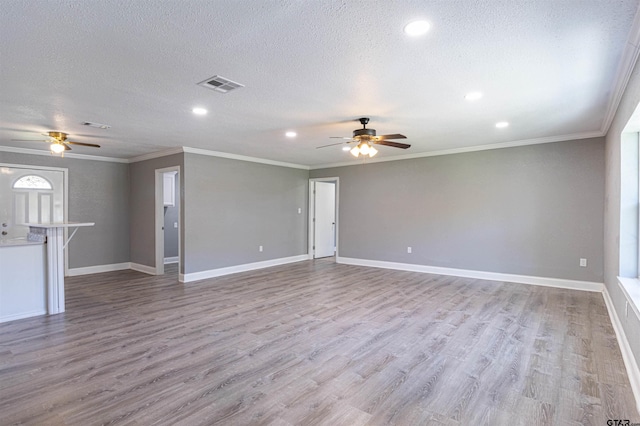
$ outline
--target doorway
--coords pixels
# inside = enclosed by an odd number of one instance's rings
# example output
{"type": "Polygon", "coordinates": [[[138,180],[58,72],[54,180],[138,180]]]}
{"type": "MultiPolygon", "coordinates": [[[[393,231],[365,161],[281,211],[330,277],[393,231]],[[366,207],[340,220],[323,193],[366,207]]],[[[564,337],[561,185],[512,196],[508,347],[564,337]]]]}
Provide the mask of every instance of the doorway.
{"type": "Polygon", "coordinates": [[[310,257],[314,259],[335,256],[337,256],[338,248],[338,177],[332,178],[324,178],[310,179],[309,196],[309,251],[310,257]]]}
{"type": "MultiPolygon", "coordinates": [[[[180,177],[180,166],[175,166],[155,170],[155,227],[156,231],[155,246],[155,275],[165,275],[165,264],[177,264],[177,272],[180,273],[181,267],[181,204],[180,177]]],[[[175,270],[172,265],[170,271],[175,270]]]]}
{"type": "MultiPolygon", "coordinates": [[[[18,238],[25,238],[29,230],[23,223],[61,223],[66,222],[68,201],[68,169],[60,168],[26,165],[0,164],[0,241],[18,238]]],[[[64,274],[68,272],[68,257],[66,249],[64,255],[64,274]]],[[[65,242],[67,237],[67,229],[64,230],[65,242]]]]}

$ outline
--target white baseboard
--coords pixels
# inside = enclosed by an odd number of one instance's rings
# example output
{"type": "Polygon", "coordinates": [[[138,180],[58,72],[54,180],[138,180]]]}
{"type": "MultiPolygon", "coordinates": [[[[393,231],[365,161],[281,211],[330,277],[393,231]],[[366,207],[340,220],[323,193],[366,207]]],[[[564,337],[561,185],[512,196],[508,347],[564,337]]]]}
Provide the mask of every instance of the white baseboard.
{"type": "Polygon", "coordinates": [[[41,315],[45,315],[47,313],[46,310],[37,310],[39,311],[35,311],[17,314],[5,316],[1,316],[0,319],[0,323],[1,323],[18,320],[27,318],[41,315]]]}
{"type": "Polygon", "coordinates": [[[73,268],[69,269],[66,276],[77,276],[91,274],[99,273],[116,271],[121,270],[131,269],[131,262],[126,262],[122,263],[114,264],[99,265],[87,267],[73,268]]]}
{"type": "Polygon", "coordinates": [[[130,269],[151,275],[156,275],[156,268],[154,267],[149,266],[135,263],[131,263],[130,269]]]}
{"type": "Polygon", "coordinates": [[[180,262],[179,261],[179,257],[177,256],[173,256],[175,257],[165,257],[164,260],[164,264],[172,264],[180,262]]]}
{"type": "Polygon", "coordinates": [[[603,296],[619,345],[627,373],[636,402],[636,408],[640,414],[640,367],[636,361],[628,340],[609,294],[605,287],[603,290],[603,296]]]}
{"type": "Polygon", "coordinates": [[[336,257],[336,263],[380,268],[445,275],[486,280],[518,283],[560,288],[597,292],[602,292],[605,284],[602,283],[530,276],[490,272],[458,269],[411,264],[341,257],[336,257]]]}
{"type": "Polygon", "coordinates": [[[226,275],[231,274],[259,269],[307,260],[309,258],[307,254],[301,255],[275,259],[264,261],[245,264],[197,272],[185,274],[180,274],[179,279],[180,282],[189,282],[226,275]]]}

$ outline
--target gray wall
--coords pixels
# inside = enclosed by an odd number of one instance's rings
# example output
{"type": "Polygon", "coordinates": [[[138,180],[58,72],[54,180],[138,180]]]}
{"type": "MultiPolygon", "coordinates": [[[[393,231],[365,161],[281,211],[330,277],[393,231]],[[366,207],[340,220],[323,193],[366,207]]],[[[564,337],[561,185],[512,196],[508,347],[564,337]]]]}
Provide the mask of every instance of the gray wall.
{"type": "Polygon", "coordinates": [[[129,262],[130,258],[129,243],[129,168],[128,164],[47,156],[0,152],[0,163],[4,163],[67,168],[69,172],[68,221],[85,221],[96,222],[94,227],[80,229],[69,244],[69,268],[75,268],[129,262]]]}
{"type": "Polygon", "coordinates": [[[190,273],[249,263],[305,254],[307,250],[308,171],[194,154],[185,154],[183,179],[184,185],[184,221],[185,225],[184,252],[185,273],[190,273]],[[265,248],[263,252],[258,251],[259,244],[265,248]],[[301,207],[301,214],[296,213],[301,207]]]}
{"type": "Polygon", "coordinates": [[[174,227],[175,222],[179,224],[180,187],[179,184],[179,177],[174,180],[175,188],[175,200],[176,204],[173,206],[168,206],[164,207],[164,258],[173,257],[177,257],[179,254],[178,246],[179,242],[179,229],[174,227]]]}
{"type": "MultiPolygon", "coordinates": [[[[617,277],[621,272],[621,243],[625,245],[625,238],[621,238],[620,228],[621,222],[621,190],[622,164],[621,155],[622,149],[621,132],[640,101],[640,63],[636,63],[628,84],[606,138],[606,188],[604,253],[605,259],[605,284],[613,302],[637,362],[640,364],[640,321],[632,314],[625,318],[625,303],[626,299],[618,285],[617,277]]],[[[635,276],[636,272],[625,270],[623,274],[635,276]]]]}
{"type": "MultiPolygon", "coordinates": [[[[184,154],[175,154],[139,162],[131,163],[130,168],[131,182],[130,186],[131,202],[130,214],[131,256],[131,262],[155,268],[155,170],[168,167],[181,166],[181,174],[184,169],[184,154]]],[[[184,209],[184,198],[181,193],[180,199],[184,209]]]]}
{"type": "Polygon", "coordinates": [[[310,177],[339,177],[339,256],[355,258],[464,269],[598,282],[603,282],[604,138],[582,140],[361,165],[311,171],[310,177]],[[579,268],[579,258],[588,258],[588,268],[579,268]],[[412,254],[407,253],[407,246],[412,246],[412,254]]]}

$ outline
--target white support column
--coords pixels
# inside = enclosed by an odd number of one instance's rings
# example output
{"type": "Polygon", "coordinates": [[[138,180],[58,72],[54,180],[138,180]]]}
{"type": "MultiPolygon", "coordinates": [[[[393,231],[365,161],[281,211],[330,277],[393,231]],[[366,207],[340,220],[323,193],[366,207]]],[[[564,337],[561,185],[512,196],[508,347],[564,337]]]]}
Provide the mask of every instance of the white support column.
{"type": "Polygon", "coordinates": [[[59,227],[47,228],[47,290],[48,314],[55,314],[65,312],[64,271],[63,236],[63,228],[59,227]]]}
{"type": "Polygon", "coordinates": [[[75,234],[75,230],[65,245],[64,238],[64,229],[71,227],[82,227],[93,226],[94,223],[86,223],[49,223],[45,224],[33,223],[23,224],[30,227],[32,232],[43,235],[32,228],[44,229],[47,237],[46,252],[47,263],[46,267],[47,281],[46,285],[47,291],[47,313],[51,315],[65,312],[64,266],[65,262],[64,250],[71,239],[75,234]]]}

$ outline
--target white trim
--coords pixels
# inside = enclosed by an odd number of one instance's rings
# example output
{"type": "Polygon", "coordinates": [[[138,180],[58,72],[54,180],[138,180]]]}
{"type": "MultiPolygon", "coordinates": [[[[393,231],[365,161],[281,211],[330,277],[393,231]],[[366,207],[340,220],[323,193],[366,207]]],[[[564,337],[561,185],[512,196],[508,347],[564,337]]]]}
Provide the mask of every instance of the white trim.
{"type": "MultiPolygon", "coordinates": [[[[68,158],[123,163],[133,163],[180,153],[189,153],[237,160],[305,170],[312,170],[357,165],[363,164],[361,160],[322,164],[318,165],[306,165],[284,162],[241,155],[188,147],[177,147],[141,155],[127,159],[79,154],[64,154],[68,158]]],[[[378,157],[366,160],[366,163],[376,163],[455,154],[524,146],[592,138],[605,136],[606,132],[601,130],[586,132],[506,142],[481,145],[433,151],[387,157],[378,157]]],[[[0,146],[0,151],[39,155],[51,155],[49,151],[0,146]]]]}
{"type": "Polygon", "coordinates": [[[627,301],[634,311],[639,321],[640,321],[640,279],[636,278],[632,278],[618,277],[618,282],[621,289],[627,300],[627,301]]]}
{"type": "Polygon", "coordinates": [[[636,402],[636,408],[640,414],[640,369],[636,361],[620,320],[615,309],[613,302],[606,288],[603,288],[603,297],[615,332],[627,373],[636,402]]]}
{"type": "Polygon", "coordinates": [[[315,191],[315,182],[335,182],[335,224],[336,228],[335,243],[335,250],[334,255],[338,257],[339,249],[339,192],[340,186],[339,181],[339,177],[326,177],[322,178],[309,178],[309,195],[308,218],[308,253],[309,259],[314,259],[315,253],[314,244],[315,246],[315,225],[314,221],[315,211],[315,194],[311,191],[315,191]]]}
{"type": "MultiPolygon", "coordinates": [[[[306,170],[310,170],[310,166],[273,160],[228,153],[188,147],[174,147],[129,158],[128,159],[80,154],[65,153],[65,157],[76,159],[92,160],[99,161],[123,163],[134,163],[181,153],[189,153],[237,160],[298,169],[306,170]]],[[[51,152],[47,150],[39,150],[4,146],[0,146],[0,151],[19,153],[24,154],[52,156],[51,152]]]]}
{"type": "MultiPolygon", "coordinates": [[[[163,275],[164,273],[164,243],[164,210],[164,173],[174,172],[180,188],[183,186],[181,182],[182,177],[180,166],[171,166],[169,167],[155,169],[155,212],[154,216],[155,220],[155,275],[163,275]]],[[[180,196],[177,204],[178,210],[178,263],[180,263],[182,232],[182,199],[180,196]]]]}
{"type": "Polygon", "coordinates": [[[552,287],[597,292],[601,292],[604,287],[603,283],[552,278],[520,275],[481,271],[457,269],[413,264],[409,264],[392,262],[340,257],[336,257],[336,263],[398,270],[445,275],[486,280],[508,282],[552,287]]]}
{"type": "Polygon", "coordinates": [[[125,262],[123,263],[111,264],[97,265],[93,266],[76,268],[72,268],[68,269],[66,276],[77,276],[115,271],[131,269],[131,262],[125,262]]]}
{"type": "Polygon", "coordinates": [[[170,264],[179,263],[179,256],[174,256],[172,257],[165,257],[164,260],[164,264],[170,264]]]}
{"type": "Polygon", "coordinates": [[[315,210],[315,198],[314,194],[315,186],[315,180],[309,178],[308,195],[308,222],[307,220],[308,228],[308,248],[307,252],[310,259],[313,259],[315,254],[314,246],[315,236],[314,216],[315,210]]]}
{"type": "Polygon", "coordinates": [[[189,282],[211,278],[242,272],[250,271],[264,268],[308,260],[308,254],[300,255],[257,262],[226,267],[215,269],[191,273],[185,274],[180,274],[179,281],[182,282],[189,282]]]}
{"type": "Polygon", "coordinates": [[[309,170],[310,166],[291,163],[259,158],[241,155],[208,150],[188,147],[182,147],[184,153],[188,153],[232,159],[242,161],[252,162],[270,165],[292,168],[305,170],[309,170]]]}
{"type": "Polygon", "coordinates": [[[0,317],[0,323],[1,323],[18,320],[36,316],[45,315],[47,314],[46,310],[37,310],[39,311],[34,311],[23,313],[6,316],[0,317]]]}
{"type": "Polygon", "coordinates": [[[601,126],[602,133],[606,134],[611,125],[631,76],[633,70],[640,54],[640,8],[638,8],[634,17],[631,29],[620,60],[608,104],[606,113],[601,126]]]}
{"type": "MultiPolygon", "coordinates": [[[[564,135],[552,136],[530,139],[465,147],[425,152],[401,155],[390,157],[378,157],[371,159],[366,159],[365,163],[375,163],[402,160],[447,155],[489,150],[541,144],[592,138],[605,136],[605,133],[598,131],[593,131],[564,135]]],[[[310,166],[310,170],[338,167],[357,165],[363,164],[362,160],[351,161],[310,166]]]]}
{"type": "Polygon", "coordinates": [[[145,265],[134,263],[132,262],[130,267],[132,270],[144,273],[151,275],[156,275],[156,269],[153,267],[145,265]]]}
{"type": "MultiPolygon", "coordinates": [[[[0,163],[0,167],[5,167],[51,171],[62,172],[63,176],[63,222],[67,222],[69,213],[68,211],[69,205],[69,172],[68,168],[43,166],[36,165],[22,164],[0,163]]],[[[65,249],[63,256],[64,262],[63,268],[64,270],[64,275],[66,275],[68,271],[69,258],[68,253],[65,249]]],[[[68,244],[68,227],[63,230],[64,236],[64,241],[68,244]]]]}
{"type": "Polygon", "coordinates": [[[67,172],[69,168],[53,167],[41,166],[37,165],[21,164],[3,163],[0,163],[0,167],[10,167],[15,168],[32,169],[36,169],[48,171],[60,171],[67,172]]]}
{"type": "Polygon", "coordinates": [[[158,158],[172,155],[182,153],[184,148],[180,147],[177,147],[149,153],[140,155],[135,157],[129,158],[127,162],[132,163],[149,160],[150,159],[158,158]]]}
{"type": "MultiPolygon", "coordinates": [[[[131,162],[128,159],[120,158],[91,155],[70,153],[65,153],[64,158],[100,161],[106,162],[127,163],[131,162]]],[[[49,150],[41,150],[4,146],[0,146],[0,151],[24,154],[34,155],[51,156],[61,158],[57,155],[52,155],[49,150]]]]}

